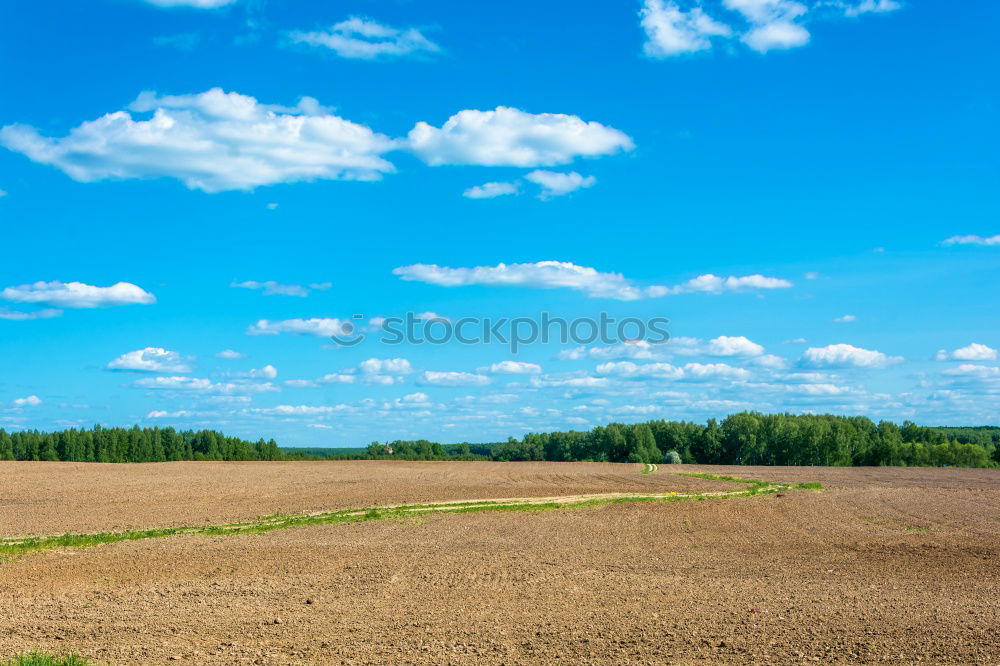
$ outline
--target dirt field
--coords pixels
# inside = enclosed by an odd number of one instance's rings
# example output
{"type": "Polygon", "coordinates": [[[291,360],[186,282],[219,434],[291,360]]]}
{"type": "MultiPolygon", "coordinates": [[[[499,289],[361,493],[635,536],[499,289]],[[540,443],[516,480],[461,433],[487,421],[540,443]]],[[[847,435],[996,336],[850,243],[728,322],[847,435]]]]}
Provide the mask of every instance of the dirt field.
{"type": "MultiPolygon", "coordinates": [[[[685,502],[620,504],[536,512],[492,512],[288,529],[259,535],[171,537],[33,554],[0,564],[0,656],[28,648],[72,650],[111,664],[564,663],[1000,663],[1000,470],[683,467],[684,471],[707,471],[783,481],[822,481],[826,491],[685,502]]],[[[267,513],[421,501],[723,488],[727,485],[673,476],[674,465],[644,476],[637,465],[441,463],[367,463],[99,465],[2,463],[0,467],[0,533],[9,536],[77,530],[229,521],[267,513]]]]}

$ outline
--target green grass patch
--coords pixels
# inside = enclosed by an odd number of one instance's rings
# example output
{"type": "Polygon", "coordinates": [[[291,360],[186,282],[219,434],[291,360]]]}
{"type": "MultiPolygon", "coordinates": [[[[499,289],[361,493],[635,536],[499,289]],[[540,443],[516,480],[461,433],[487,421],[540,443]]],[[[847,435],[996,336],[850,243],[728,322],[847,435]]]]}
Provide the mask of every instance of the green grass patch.
{"type": "Polygon", "coordinates": [[[24,652],[11,659],[0,661],[0,666],[87,666],[93,663],[86,659],[75,654],[59,655],[53,655],[48,653],[34,652],[24,652]]]}
{"type": "MultiPolygon", "coordinates": [[[[471,501],[436,504],[419,504],[379,508],[349,509],[313,514],[274,514],[246,522],[220,525],[194,526],[86,534],[0,539],[0,560],[39,551],[69,548],[83,548],[121,542],[181,535],[224,536],[238,534],[262,534],[274,530],[319,525],[346,524],[380,520],[412,521],[424,517],[447,513],[512,512],[532,512],[556,509],[589,507],[609,504],[717,499],[772,493],[800,489],[820,489],[819,483],[785,484],[704,473],[681,473],[682,476],[740,483],[747,487],[740,490],[722,493],[675,493],[652,495],[629,495],[621,497],[594,497],[567,502],[549,501],[515,501],[495,500],[471,501]]],[[[0,661],[0,666],[8,665],[0,661]]]]}

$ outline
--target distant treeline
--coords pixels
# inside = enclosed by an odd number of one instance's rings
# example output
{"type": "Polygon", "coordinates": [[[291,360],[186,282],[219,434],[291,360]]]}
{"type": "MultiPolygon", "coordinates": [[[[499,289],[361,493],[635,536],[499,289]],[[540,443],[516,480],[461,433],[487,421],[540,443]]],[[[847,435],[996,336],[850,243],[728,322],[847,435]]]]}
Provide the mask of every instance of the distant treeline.
{"type": "Polygon", "coordinates": [[[0,460],[76,461],[83,462],[156,462],[190,460],[217,460],[236,461],[281,460],[289,458],[279,448],[274,440],[251,442],[210,430],[192,431],[178,431],[171,428],[106,428],[95,426],[88,430],[73,429],[50,433],[28,430],[8,433],[0,428],[0,460]]]}
{"type": "Polygon", "coordinates": [[[251,442],[212,431],[177,431],[171,428],[100,428],[44,433],[36,431],[0,432],[0,460],[51,460],[101,462],[149,462],[183,460],[473,460],[522,461],[677,462],[705,464],[871,466],[881,465],[991,467],[1000,464],[1000,427],[957,428],[922,427],[908,421],[901,426],[884,420],[877,424],[864,417],[821,415],[766,414],[746,412],[705,423],[660,420],[634,424],[610,424],[585,432],[574,431],[526,434],[521,440],[482,444],[441,444],[427,440],[374,442],[365,449],[280,449],[274,440],[251,442]]]}
{"type": "Polygon", "coordinates": [[[864,417],[821,415],[766,414],[745,412],[705,423],[660,420],[636,424],[610,424],[585,432],[575,431],[526,434],[523,439],[491,444],[440,445],[426,441],[373,443],[364,454],[340,454],[337,459],[475,459],[505,461],[582,461],[650,463],[671,462],[744,465],[931,466],[991,467],[1000,462],[1000,427],[946,428],[922,427],[907,421],[901,426],[885,420],[877,424],[864,417]]]}

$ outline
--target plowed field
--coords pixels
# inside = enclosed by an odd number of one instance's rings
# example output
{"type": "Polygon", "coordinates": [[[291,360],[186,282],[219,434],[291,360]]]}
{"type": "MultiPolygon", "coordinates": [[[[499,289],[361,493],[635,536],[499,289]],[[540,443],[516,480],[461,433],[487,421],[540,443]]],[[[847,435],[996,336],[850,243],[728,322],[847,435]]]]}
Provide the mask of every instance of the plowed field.
{"type": "Polygon", "coordinates": [[[624,493],[731,491],[737,484],[675,476],[674,471],[707,472],[786,482],[822,481],[824,490],[692,501],[620,503],[530,511],[477,512],[301,527],[257,534],[177,536],[31,553],[0,562],[0,657],[28,648],[76,652],[110,664],[567,663],[1000,663],[1000,470],[697,467],[664,465],[646,475],[639,464],[359,463],[174,463],[155,465],[88,465],[49,463],[0,463],[0,537],[233,522],[279,511],[296,513],[406,503],[624,493]]]}

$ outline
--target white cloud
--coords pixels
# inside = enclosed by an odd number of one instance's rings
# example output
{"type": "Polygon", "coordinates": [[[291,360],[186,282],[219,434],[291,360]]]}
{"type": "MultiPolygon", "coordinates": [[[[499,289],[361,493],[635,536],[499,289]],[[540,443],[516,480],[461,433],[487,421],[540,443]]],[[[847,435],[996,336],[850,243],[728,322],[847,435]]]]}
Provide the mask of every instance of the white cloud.
{"type": "Polygon", "coordinates": [[[655,379],[701,381],[716,378],[739,380],[747,379],[752,375],[748,370],[721,363],[702,364],[698,363],[688,363],[681,367],[672,365],[668,363],[657,363],[637,364],[630,361],[602,363],[596,367],[597,374],[617,376],[628,379],[655,379]]]}
{"type": "Polygon", "coordinates": [[[425,371],[420,375],[419,382],[425,384],[443,386],[476,386],[489,384],[491,380],[488,376],[465,372],[451,372],[425,371]]]}
{"type": "Polygon", "coordinates": [[[172,412],[164,410],[154,410],[149,412],[146,416],[147,419],[156,419],[165,418],[169,419],[176,418],[188,418],[195,415],[195,413],[189,410],[180,410],[172,412]]]}
{"type": "Polygon", "coordinates": [[[267,415],[282,416],[311,416],[328,414],[345,411],[348,411],[352,409],[349,405],[339,404],[331,406],[291,405],[280,405],[268,408],[256,408],[249,410],[251,413],[267,415]]]}
{"type": "Polygon", "coordinates": [[[684,376],[684,370],[668,363],[655,363],[639,364],[629,361],[618,361],[601,364],[596,367],[596,373],[604,375],[612,375],[627,378],[644,378],[679,379],[684,376]]]}
{"type": "Polygon", "coordinates": [[[834,321],[838,323],[848,323],[856,321],[857,317],[852,314],[847,314],[840,317],[835,318],[834,321]]]}
{"type": "Polygon", "coordinates": [[[29,395],[29,396],[13,400],[12,404],[16,407],[34,407],[42,404],[42,400],[35,395],[29,395]]]}
{"type": "Polygon", "coordinates": [[[162,8],[185,7],[203,9],[214,9],[233,4],[238,0],[144,0],[148,3],[162,8]]]}
{"type": "Polygon", "coordinates": [[[525,179],[540,186],[542,190],[540,198],[545,199],[570,193],[579,189],[588,188],[597,183],[596,177],[592,176],[585,177],[575,171],[566,173],[562,173],[542,170],[535,170],[525,176],[525,179]]]}
{"type": "Polygon", "coordinates": [[[1000,245],[1000,234],[989,237],[984,237],[976,235],[970,235],[954,236],[945,240],[942,244],[947,246],[969,244],[976,245],[993,246],[1000,245]]]}
{"type": "Polygon", "coordinates": [[[78,182],[92,182],[101,180],[168,177],[180,180],[188,187],[211,193],[228,190],[249,190],[259,186],[321,179],[375,181],[395,168],[380,155],[396,147],[391,139],[332,114],[313,99],[304,97],[294,109],[258,103],[255,98],[215,88],[201,94],[158,97],[155,93],[142,93],[127,110],[110,113],[72,129],[68,136],[56,139],[40,136],[33,128],[22,125],[9,125],[0,129],[0,145],[22,153],[35,162],[56,166],[78,182]],[[150,119],[134,119],[131,113],[153,113],[150,119]]]}
{"type": "Polygon", "coordinates": [[[715,36],[728,37],[732,35],[732,28],[707,16],[699,6],[684,12],[674,1],[646,0],[640,12],[641,24],[648,38],[644,45],[644,51],[648,56],[659,58],[707,50],[712,47],[711,38],[715,36]]]}
{"type": "Polygon", "coordinates": [[[765,289],[788,288],[792,286],[792,282],[782,279],[767,277],[759,274],[738,277],[734,276],[724,278],[710,274],[705,274],[692,279],[680,285],[668,289],[668,293],[687,293],[696,292],[719,293],[727,291],[740,291],[750,289],[765,289]]]}
{"type": "Polygon", "coordinates": [[[0,198],[5,197],[8,195],[8,194],[9,193],[4,190],[0,189],[0,198]]]}
{"type": "Polygon", "coordinates": [[[792,0],[724,0],[724,6],[740,13],[751,23],[752,28],[741,37],[742,41],[752,49],[761,52],[777,49],[785,49],[797,47],[808,43],[810,36],[808,31],[795,21],[809,10],[806,6],[792,0]]]}
{"type": "Polygon", "coordinates": [[[284,295],[289,296],[304,297],[308,296],[309,292],[307,288],[297,285],[283,285],[273,281],[266,281],[262,282],[254,281],[232,282],[230,287],[257,290],[262,290],[263,295],[284,295]]]}
{"type": "Polygon", "coordinates": [[[40,281],[35,283],[9,287],[0,291],[0,299],[14,302],[46,304],[63,308],[95,308],[137,304],[151,304],[156,302],[155,297],[134,284],[124,282],[120,282],[108,287],[99,287],[77,282],[64,283],[57,281],[46,282],[40,281]]]}
{"type": "Polygon", "coordinates": [[[440,129],[419,121],[408,134],[409,146],[419,157],[432,166],[461,165],[534,167],[566,164],[578,157],[596,157],[634,148],[632,140],[621,131],[592,121],[588,122],[572,115],[547,113],[533,114],[513,108],[501,106],[489,111],[463,110],[449,118],[440,129]]]}
{"type": "Polygon", "coordinates": [[[272,365],[265,365],[264,367],[257,369],[252,369],[241,375],[250,378],[254,378],[275,379],[278,375],[277,369],[272,365]]]}
{"type": "Polygon", "coordinates": [[[567,388],[581,389],[602,388],[608,386],[609,380],[604,377],[578,376],[572,377],[562,377],[545,376],[541,377],[532,377],[530,382],[533,387],[544,387],[567,388]]]}
{"type": "Polygon", "coordinates": [[[143,349],[125,353],[107,364],[106,369],[112,370],[146,372],[159,372],[182,373],[191,372],[190,358],[183,358],[177,352],[167,350],[163,348],[148,347],[143,349]]]}
{"type": "Polygon", "coordinates": [[[605,347],[586,347],[582,346],[567,350],[561,350],[556,357],[561,360],[580,360],[586,358],[601,360],[612,360],[620,358],[627,358],[645,360],[650,360],[661,357],[664,351],[662,344],[653,344],[643,340],[621,343],[605,347]]]}
{"type": "Polygon", "coordinates": [[[292,380],[285,380],[282,384],[290,388],[314,388],[318,387],[318,383],[313,380],[296,379],[292,380]]]}
{"type": "Polygon", "coordinates": [[[324,384],[338,383],[349,384],[355,383],[356,378],[354,375],[342,373],[329,373],[315,380],[319,383],[324,384]]]}
{"type": "Polygon", "coordinates": [[[692,363],[688,363],[683,367],[684,373],[684,379],[697,380],[704,380],[714,378],[737,379],[745,379],[749,378],[751,373],[745,369],[732,366],[722,363],[712,363],[708,364],[692,363]]]}
{"type": "Polygon", "coordinates": [[[785,358],[770,354],[765,354],[754,359],[754,364],[758,366],[768,368],[774,370],[780,370],[785,369],[789,366],[789,362],[785,358]]]}
{"type": "Polygon", "coordinates": [[[817,367],[868,367],[877,368],[903,361],[902,357],[890,356],[876,350],[869,350],[852,346],[848,344],[833,344],[823,347],[813,347],[807,348],[803,355],[803,362],[809,365],[817,367]]]}
{"type": "Polygon", "coordinates": [[[134,387],[155,390],[168,390],[223,395],[244,395],[279,391],[280,390],[270,382],[260,383],[238,382],[231,382],[215,383],[208,379],[179,376],[171,376],[167,377],[156,377],[140,379],[133,383],[134,387]]]}
{"type": "Polygon", "coordinates": [[[498,287],[567,288],[583,292],[590,297],[628,301],[682,293],[697,292],[720,293],[724,291],[741,291],[747,289],[767,289],[792,287],[789,281],[758,275],[722,278],[710,274],[704,275],[674,287],[655,286],[639,287],[619,273],[604,273],[589,267],[579,266],[569,262],[543,261],[534,263],[499,264],[494,267],[453,268],[429,264],[417,264],[395,268],[392,272],[404,280],[417,281],[447,287],[478,285],[498,287]]]}
{"type": "Polygon", "coordinates": [[[760,356],[764,351],[764,347],[750,340],[744,336],[718,336],[707,343],[704,353],[711,356],[749,356],[747,357],[760,356]]]}
{"type": "Polygon", "coordinates": [[[1000,378],[1000,367],[996,367],[971,364],[962,364],[957,367],[943,371],[943,374],[955,376],[966,377],[988,380],[989,379],[996,379],[1000,378]]]}
{"type": "Polygon", "coordinates": [[[360,363],[359,367],[362,372],[367,375],[400,374],[408,374],[413,372],[412,366],[408,360],[403,358],[380,359],[376,358],[370,358],[360,363]]]}
{"type": "Polygon", "coordinates": [[[969,345],[950,352],[946,350],[939,350],[936,356],[937,360],[966,360],[971,361],[994,360],[998,359],[998,351],[986,345],[978,343],[972,343],[969,345]]]}
{"type": "Polygon", "coordinates": [[[322,337],[345,334],[345,325],[351,326],[350,322],[346,322],[336,318],[313,318],[309,319],[294,319],[275,321],[263,319],[248,327],[247,335],[276,335],[284,333],[322,337]]]}
{"type": "Polygon", "coordinates": [[[536,374],[541,373],[542,369],[539,365],[532,363],[507,360],[491,364],[490,366],[478,369],[478,372],[489,372],[495,374],[536,374]]]}
{"type": "Polygon", "coordinates": [[[463,192],[463,197],[474,199],[484,199],[517,194],[518,188],[517,183],[507,182],[488,182],[481,185],[471,187],[463,192]]]}
{"type": "Polygon", "coordinates": [[[799,24],[789,21],[779,20],[756,27],[741,38],[752,49],[762,53],[772,50],[784,50],[801,46],[808,43],[810,36],[809,32],[799,24]]]}
{"type": "Polygon", "coordinates": [[[323,47],[333,50],[340,57],[372,60],[382,57],[397,57],[420,53],[434,53],[440,51],[440,47],[414,28],[400,29],[381,24],[371,19],[352,17],[334,25],[327,31],[318,31],[308,32],[296,31],[290,32],[289,36],[294,42],[323,47]]]}
{"type": "Polygon", "coordinates": [[[59,317],[64,313],[61,310],[55,309],[46,309],[30,312],[25,312],[12,310],[0,307],[0,320],[15,321],[25,321],[50,318],[59,317]]]}
{"type": "Polygon", "coordinates": [[[246,358],[245,354],[230,349],[226,349],[214,355],[216,358],[232,360],[246,358]]]}
{"type": "Polygon", "coordinates": [[[863,0],[855,4],[851,4],[844,2],[838,3],[843,9],[845,15],[851,17],[867,13],[884,13],[897,10],[902,7],[901,3],[894,0],[863,0]]]}

